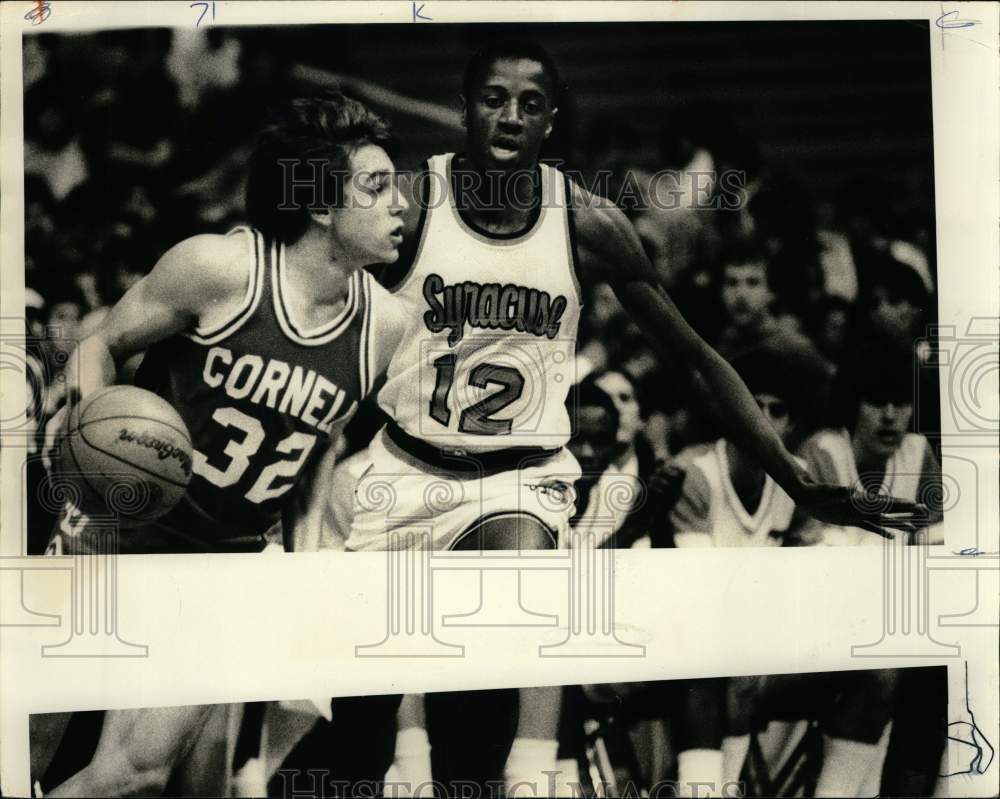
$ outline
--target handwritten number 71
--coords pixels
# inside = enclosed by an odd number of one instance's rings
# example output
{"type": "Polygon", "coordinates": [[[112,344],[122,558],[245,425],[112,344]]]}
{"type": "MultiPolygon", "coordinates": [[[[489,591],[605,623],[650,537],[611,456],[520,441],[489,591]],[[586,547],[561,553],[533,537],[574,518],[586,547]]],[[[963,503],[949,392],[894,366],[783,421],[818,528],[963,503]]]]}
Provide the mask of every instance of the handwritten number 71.
{"type": "Polygon", "coordinates": [[[210,0],[210,2],[204,1],[191,3],[189,7],[193,9],[197,7],[201,7],[201,13],[196,22],[196,26],[198,28],[211,7],[211,18],[214,23],[215,19],[216,4],[215,0],[210,0]]]}

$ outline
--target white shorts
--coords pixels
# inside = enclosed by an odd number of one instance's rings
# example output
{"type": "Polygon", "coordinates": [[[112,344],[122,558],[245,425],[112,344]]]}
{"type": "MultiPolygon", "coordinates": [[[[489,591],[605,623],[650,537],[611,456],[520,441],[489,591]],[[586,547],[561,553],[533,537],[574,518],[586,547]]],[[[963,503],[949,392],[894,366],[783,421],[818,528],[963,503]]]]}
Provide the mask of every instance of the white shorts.
{"type": "Polygon", "coordinates": [[[489,474],[485,476],[437,469],[407,454],[391,441],[383,430],[375,438],[367,451],[368,462],[355,489],[353,525],[345,548],[352,551],[380,551],[423,547],[428,539],[433,550],[448,550],[464,532],[484,518],[506,514],[527,514],[536,518],[551,531],[558,541],[565,540],[575,508],[574,484],[581,474],[580,466],[573,455],[564,447],[545,460],[523,468],[489,474]]]}

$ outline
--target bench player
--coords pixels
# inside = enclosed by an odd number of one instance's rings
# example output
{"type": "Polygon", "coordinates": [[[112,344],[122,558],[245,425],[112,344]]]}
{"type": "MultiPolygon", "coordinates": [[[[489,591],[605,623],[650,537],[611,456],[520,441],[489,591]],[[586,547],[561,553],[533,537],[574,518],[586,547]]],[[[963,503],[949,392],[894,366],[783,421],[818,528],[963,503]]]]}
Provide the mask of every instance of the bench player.
{"type": "MultiPolygon", "coordinates": [[[[802,447],[802,454],[816,478],[843,485],[863,484],[865,489],[925,503],[929,509],[932,525],[923,535],[930,536],[925,543],[942,543],[940,497],[941,467],[927,437],[911,431],[913,411],[913,357],[901,343],[897,343],[886,334],[873,331],[863,338],[866,346],[853,349],[839,369],[834,381],[834,409],[838,426],[821,430],[809,438],[802,447]]],[[[827,527],[822,542],[831,545],[877,543],[861,530],[840,527],[827,527]]]]}
{"type": "MultiPolygon", "coordinates": [[[[407,186],[411,212],[404,217],[414,256],[385,271],[384,281],[409,309],[410,328],[392,361],[377,400],[391,419],[368,449],[369,464],[356,488],[357,510],[346,546],[350,550],[384,550],[423,543],[436,548],[532,549],[555,546],[567,529],[579,467],[565,447],[571,421],[563,403],[574,378],[574,358],[583,283],[607,282],[675,376],[678,390],[689,386],[731,439],[754,457],[801,508],[833,524],[849,523],[877,531],[880,516],[855,507],[852,489],[815,483],[782,443],[730,366],[693,331],[659,285],[636,232],[622,212],[539,161],[540,149],[556,123],[558,72],[547,51],[522,38],[489,44],[472,57],[465,72],[461,102],[466,136],[466,153],[435,155],[407,186]],[[377,500],[391,495],[390,507],[377,500]]],[[[541,774],[555,755],[550,741],[536,751],[547,751],[523,771],[541,774]]],[[[896,503],[886,510],[912,512],[913,505],[896,503]]]]}
{"type": "MultiPolygon", "coordinates": [[[[670,516],[674,545],[678,547],[717,547],[778,546],[812,539],[817,526],[796,512],[795,504],[783,489],[744,451],[725,439],[720,439],[709,445],[697,445],[680,452],[678,461],[686,473],[681,496],[670,516]]],[[[806,416],[807,394],[817,383],[823,369],[822,363],[803,350],[788,350],[774,343],[735,357],[733,364],[777,434],[790,446],[798,426],[806,416]]]]}
{"type": "MultiPolygon", "coordinates": [[[[83,397],[115,380],[116,366],[136,352],[147,350],[137,381],[172,402],[186,422],[196,448],[190,487],[183,502],[156,524],[122,531],[123,552],[255,551],[264,547],[264,533],[279,520],[282,504],[307,471],[309,457],[340,431],[387,362],[402,329],[391,312],[397,303],[362,267],[397,259],[405,205],[393,191],[392,139],[387,124],[362,104],[335,93],[322,98],[294,100],[258,138],[249,166],[246,212],[250,226],[224,235],[199,235],[178,243],[114,306],[96,333],[80,344],[79,369],[67,376],[83,397]],[[311,183],[283,168],[316,169],[307,159],[320,160],[311,183]],[[293,177],[299,193],[287,195],[293,177]]],[[[205,709],[109,711],[96,756],[89,766],[52,791],[50,795],[116,795],[162,791],[174,764],[204,723],[205,709]],[[146,729],[156,742],[132,735],[132,729],[146,729]]],[[[86,519],[77,514],[66,518],[49,548],[55,552],[86,550],[86,519]]],[[[384,775],[387,763],[373,766],[373,779],[384,775]]]]}

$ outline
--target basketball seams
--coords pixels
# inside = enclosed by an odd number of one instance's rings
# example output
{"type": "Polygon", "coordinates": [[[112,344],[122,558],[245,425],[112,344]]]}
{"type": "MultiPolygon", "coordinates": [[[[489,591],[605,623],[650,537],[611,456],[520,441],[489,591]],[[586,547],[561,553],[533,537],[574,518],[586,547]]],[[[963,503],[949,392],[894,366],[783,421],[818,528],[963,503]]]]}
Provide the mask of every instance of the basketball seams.
{"type": "Polygon", "coordinates": [[[73,438],[69,439],[69,452],[76,467],[76,473],[80,475],[88,489],[90,490],[95,500],[103,504],[105,500],[103,493],[96,490],[88,477],[87,473],[83,471],[75,451],[73,438]]]}

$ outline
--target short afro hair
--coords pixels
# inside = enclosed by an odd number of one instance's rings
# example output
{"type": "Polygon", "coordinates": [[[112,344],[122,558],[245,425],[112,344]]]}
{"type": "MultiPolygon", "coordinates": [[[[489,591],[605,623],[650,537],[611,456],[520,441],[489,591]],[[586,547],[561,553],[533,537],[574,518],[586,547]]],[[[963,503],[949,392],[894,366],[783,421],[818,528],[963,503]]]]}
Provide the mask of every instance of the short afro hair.
{"type": "Polygon", "coordinates": [[[465,99],[470,101],[477,87],[485,78],[489,70],[498,59],[525,59],[537,62],[541,65],[549,82],[550,98],[553,107],[557,107],[561,90],[558,69],[550,54],[541,44],[530,38],[510,38],[490,39],[478,48],[468,61],[463,78],[462,89],[465,99]]]}

